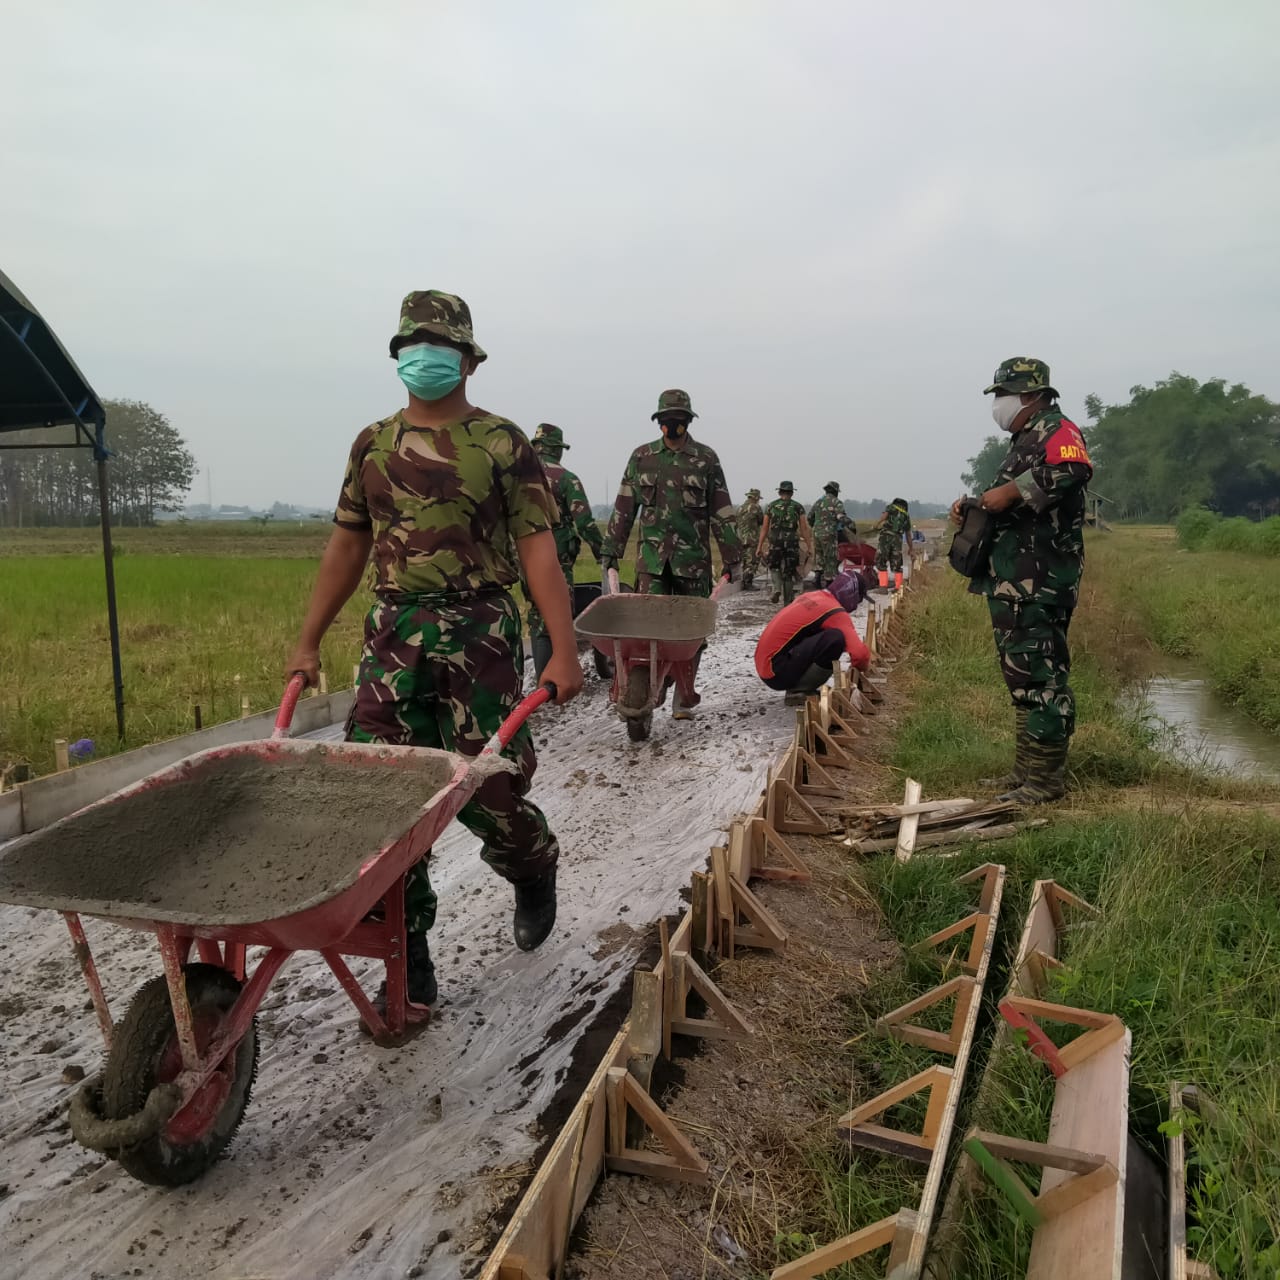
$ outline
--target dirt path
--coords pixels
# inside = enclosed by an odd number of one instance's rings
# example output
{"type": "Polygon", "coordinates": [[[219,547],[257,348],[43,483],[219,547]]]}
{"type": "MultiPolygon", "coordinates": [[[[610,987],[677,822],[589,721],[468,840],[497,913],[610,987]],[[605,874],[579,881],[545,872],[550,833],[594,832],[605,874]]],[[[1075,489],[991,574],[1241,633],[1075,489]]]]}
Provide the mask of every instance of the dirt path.
{"type": "MultiPolygon", "coordinates": [[[[471,1273],[479,1258],[466,1247],[487,1235],[487,1217],[516,1181],[492,1176],[532,1157],[542,1137],[538,1121],[572,1067],[574,1046],[593,1018],[626,981],[652,921],[677,907],[676,896],[730,817],[754,803],[768,765],[792,733],[793,713],[755,679],[750,660],[755,638],[771,610],[759,592],[729,601],[703,665],[701,718],[682,725],[659,713],[650,743],[631,746],[597,682],[573,705],[539,722],[540,762],[535,791],[563,842],[560,921],[551,941],[533,956],[516,952],[510,936],[510,890],[478,861],[476,841],[456,826],[439,846],[433,871],[441,901],[441,922],[431,937],[443,995],[437,1018],[418,1039],[400,1050],[376,1050],[355,1028],[353,1011],[319,958],[295,957],[277,982],[260,1017],[262,1061],[250,1108],[229,1157],[190,1190],[153,1191],[73,1143],[59,1110],[71,1091],[64,1069],[96,1070],[100,1055],[98,1035],[61,921],[48,913],[0,907],[0,1146],[0,1243],[14,1273],[29,1279],[210,1276],[218,1280],[320,1280],[331,1277],[452,1276],[471,1273]]],[[[153,941],[86,921],[117,1018],[125,995],[160,970],[153,941]]]]}

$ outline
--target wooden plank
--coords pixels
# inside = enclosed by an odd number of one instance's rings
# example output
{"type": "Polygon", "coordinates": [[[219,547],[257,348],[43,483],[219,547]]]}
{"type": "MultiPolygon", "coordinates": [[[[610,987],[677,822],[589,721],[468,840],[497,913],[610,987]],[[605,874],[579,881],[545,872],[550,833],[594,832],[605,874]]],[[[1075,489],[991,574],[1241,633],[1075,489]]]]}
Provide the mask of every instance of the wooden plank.
{"type": "Polygon", "coordinates": [[[499,1280],[517,1267],[524,1269],[514,1274],[552,1276],[562,1260],[563,1243],[582,1211],[604,1167],[606,1132],[606,1107],[605,1084],[609,1070],[624,1066],[629,1051],[630,1027],[624,1024],[600,1063],[498,1241],[480,1276],[480,1280],[499,1280]],[[576,1186],[571,1173],[575,1151],[579,1152],[576,1186]]]}
{"type": "Polygon", "coordinates": [[[754,816],[748,819],[753,851],[753,875],[763,879],[805,882],[811,881],[812,873],[788,842],[761,817],[754,816]],[[771,851],[779,856],[782,865],[769,861],[771,851]]]}
{"type": "Polygon", "coordinates": [[[927,1165],[933,1156],[934,1145],[923,1137],[908,1131],[890,1128],[872,1123],[864,1123],[846,1131],[843,1135],[846,1141],[852,1146],[913,1161],[927,1165]]]}
{"type": "Polygon", "coordinates": [[[1005,866],[998,866],[993,877],[990,899],[991,909],[981,957],[973,978],[968,980],[968,1003],[953,1062],[954,1079],[949,1090],[944,1112],[939,1121],[934,1156],[929,1165],[917,1213],[916,1227],[909,1241],[901,1267],[893,1272],[894,1280],[917,1280],[923,1271],[928,1239],[939,1203],[950,1141],[963,1089],[965,1073],[972,1050],[981,1003],[981,994],[989,973],[998,920],[1007,874],[1005,866]]]}
{"type": "Polygon", "coordinates": [[[773,914],[749,888],[735,877],[730,875],[729,880],[733,909],[744,918],[742,922],[734,920],[734,935],[737,943],[761,949],[782,950],[787,946],[788,934],[773,914]]]}
{"type": "Polygon", "coordinates": [[[615,1171],[645,1174],[663,1179],[704,1185],[709,1182],[708,1165],[678,1128],[627,1071],[616,1068],[609,1070],[605,1079],[610,1123],[605,1167],[615,1171]],[[627,1141],[628,1110],[635,1113],[641,1124],[665,1149],[664,1154],[637,1149],[627,1141]]]}
{"type": "MultiPolygon", "coordinates": [[[[1126,1029],[1121,1036],[1058,1079],[1048,1139],[1050,1145],[1100,1153],[1117,1171],[1114,1184],[1046,1221],[1033,1237],[1026,1280],[1054,1280],[1068,1274],[1075,1280],[1121,1280],[1128,1123],[1128,1067],[1132,1034],[1126,1029]]],[[[1039,1191],[1042,1197],[1074,1176],[1062,1170],[1046,1169],[1039,1191]]]]}
{"type": "MultiPolygon", "coordinates": [[[[909,861],[914,851],[920,819],[917,813],[909,813],[901,821],[897,839],[895,857],[898,862],[909,861]]],[[[905,785],[903,805],[908,807],[916,805],[922,800],[922,785],[917,781],[908,778],[905,785]]]]}

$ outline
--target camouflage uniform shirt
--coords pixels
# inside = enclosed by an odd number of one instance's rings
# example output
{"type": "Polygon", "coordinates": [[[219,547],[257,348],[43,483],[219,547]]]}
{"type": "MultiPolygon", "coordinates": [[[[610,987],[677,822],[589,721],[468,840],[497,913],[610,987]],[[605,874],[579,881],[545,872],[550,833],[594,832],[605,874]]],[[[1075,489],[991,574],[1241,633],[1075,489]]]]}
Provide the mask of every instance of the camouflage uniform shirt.
{"type": "Polygon", "coordinates": [[[799,547],[799,524],[805,513],[802,505],[793,499],[779,497],[769,504],[765,513],[769,521],[769,532],[768,539],[770,548],[799,547]]]}
{"type": "Polygon", "coordinates": [[[755,499],[744,502],[739,508],[736,515],[735,526],[740,541],[744,549],[753,549],[758,539],[763,519],[763,509],[755,499]]]}
{"type": "Polygon", "coordinates": [[[598,561],[602,554],[602,536],[592,513],[583,487],[578,477],[559,463],[542,457],[543,466],[558,502],[559,514],[554,530],[558,558],[570,581],[583,541],[587,544],[598,561]]]}
{"type": "Polygon", "coordinates": [[[1076,604],[1084,560],[1083,531],[1086,504],[1085,489],[1093,471],[1082,434],[1055,405],[1038,413],[1014,437],[992,487],[1015,482],[1024,501],[994,516],[995,532],[988,575],[971,580],[970,591],[1014,603],[1029,601],[1071,610],[1076,604]]]}
{"type": "Polygon", "coordinates": [[[559,513],[542,466],[523,432],[506,418],[476,410],[464,419],[435,428],[413,427],[399,412],[362,430],[353,444],[334,520],[341,527],[372,530],[375,589],[381,595],[462,595],[511,586],[519,580],[519,566],[511,561],[511,541],[554,528],[559,513]]]}
{"type": "Polygon", "coordinates": [[[716,451],[687,437],[683,449],[671,450],[662,439],[640,446],[632,454],[625,469],[603,547],[604,556],[622,559],[636,517],[639,512],[638,572],[659,577],[669,564],[673,577],[710,582],[712,571],[710,540],[714,536],[726,565],[740,563],[741,551],[733,520],[733,508],[716,451]]]}

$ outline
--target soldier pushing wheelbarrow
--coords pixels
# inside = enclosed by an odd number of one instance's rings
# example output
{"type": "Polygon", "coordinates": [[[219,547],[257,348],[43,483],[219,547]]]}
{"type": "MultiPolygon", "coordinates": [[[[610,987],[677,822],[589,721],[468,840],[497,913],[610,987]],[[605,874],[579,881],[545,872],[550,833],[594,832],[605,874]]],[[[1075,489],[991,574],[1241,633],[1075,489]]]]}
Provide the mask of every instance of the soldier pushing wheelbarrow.
{"type": "MultiPolygon", "coordinates": [[[[714,450],[690,438],[688,428],[695,415],[687,392],[673,389],[662,392],[652,418],[660,423],[661,439],[639,446],[628,460],[604,542],[602,568],[616,571],[626,549],[633,524],[639,516],[637,595],[706,598],[712,596],[712,537],[719,546],[725,574],[736,583],[740,577],[741,549],[722,467],[714,450]]],[[[646,692],[660,707],[671,684],[677,683],[671,718],[691,720],[700,697],[695,687],[698,666],[704,643],[700,643],[690,659],[689,679],[678,682],[668,669],[646,692]]]]}

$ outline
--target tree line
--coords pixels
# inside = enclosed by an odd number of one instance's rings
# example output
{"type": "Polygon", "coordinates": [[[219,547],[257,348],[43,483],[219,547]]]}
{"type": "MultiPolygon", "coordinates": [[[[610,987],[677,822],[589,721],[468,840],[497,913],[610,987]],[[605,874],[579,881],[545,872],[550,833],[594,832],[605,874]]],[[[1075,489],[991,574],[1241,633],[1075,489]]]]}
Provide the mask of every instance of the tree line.
{"type": "MultiPolygon", "coordinates": [[[[1280,513],[1280,405],[1240,384],[1214,378],[1202,383],[1176,371],[1153,387],[1134,386],[1127,404],[1105,405],[1097,395],[1086,396],[1086,442],[1095,468],[1091,490],[1109,500],[1108,517],[1167,522],[1186,509],[1198,506],[1218,515],[1260,520],[1280,513]]],[[[979,493],[990,487],[1008,447],[1008,437],[989,436],[961,478],[971,493],[979,493]]]]}
{"type": "MultiPolygon", "coordinates": [[[[179,510],[196,472],[195,458],[167,417],[143,401],[110,400],[102,402],[106,413],[106,444],[112,455],[107,467],[110,515],[114,524],[153,525],[157,512],[179,510]]],[[[0,450],[0,527],[91,525],[99,520],[97,468],[90,448],[50,448],[31,450],[0,450]]],[[[45,430],[5,434],[0,443],[46,443],[64,437],[45,430]]]]}

